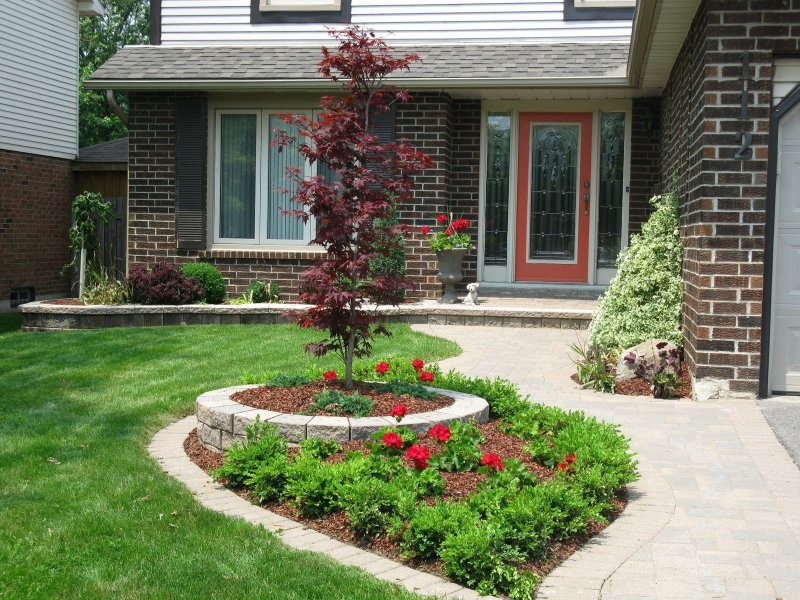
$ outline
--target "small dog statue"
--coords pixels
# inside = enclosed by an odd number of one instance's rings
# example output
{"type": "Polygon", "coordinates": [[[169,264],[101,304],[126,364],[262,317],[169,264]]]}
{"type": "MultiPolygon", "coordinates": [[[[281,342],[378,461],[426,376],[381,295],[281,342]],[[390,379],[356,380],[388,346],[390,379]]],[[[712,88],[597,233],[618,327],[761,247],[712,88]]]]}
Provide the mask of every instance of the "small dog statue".
{"type": "Polygon", "coordinates": [[[468,291],[467,295],[463,299],[463,305],[478,305],[478,295],[479,283],[475,282],[476,283],[471,283],[466,286],[468,291]]]}

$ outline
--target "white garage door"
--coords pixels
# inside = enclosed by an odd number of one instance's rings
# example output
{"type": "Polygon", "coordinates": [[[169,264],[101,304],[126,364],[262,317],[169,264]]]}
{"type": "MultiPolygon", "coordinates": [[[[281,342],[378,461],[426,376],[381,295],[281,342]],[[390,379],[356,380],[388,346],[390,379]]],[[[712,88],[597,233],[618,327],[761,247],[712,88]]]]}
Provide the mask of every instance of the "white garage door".
{"type": "Polygon", "coordinates": [[[775,201],[775,214],[774,293],[774,309],[772,325],[771,375],[772,389],[777,392],[800,392],[800,103],[780,119],[775,201]]]}

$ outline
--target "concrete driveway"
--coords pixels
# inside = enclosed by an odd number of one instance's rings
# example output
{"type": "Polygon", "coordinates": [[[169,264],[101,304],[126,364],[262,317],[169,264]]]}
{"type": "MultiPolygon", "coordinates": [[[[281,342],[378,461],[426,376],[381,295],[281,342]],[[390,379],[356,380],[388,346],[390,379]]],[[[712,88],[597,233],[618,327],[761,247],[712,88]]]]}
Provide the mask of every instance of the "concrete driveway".
{"type": "Polygon", "coordinates": [[[800,472],[776,437],[755,401],[738,400],[706,402],[655,400],[651,398],[604,395],[580,389],[568,379],[572,369],[567,347],[585,333],[567,330],[424,325],[414,329],[457,341],[465,351],[461,356],[441,362],[443,369],[453,368],[472,375],[505,377],[514,381],[535,401],[585,412],[620,425],[639,457],[641,479],[629,489],[630,503],[623,516],[544,580],[539,598],[574,600],[586,598],[625,600],[689,600],[693,599],[800,600],[800,472]]]}

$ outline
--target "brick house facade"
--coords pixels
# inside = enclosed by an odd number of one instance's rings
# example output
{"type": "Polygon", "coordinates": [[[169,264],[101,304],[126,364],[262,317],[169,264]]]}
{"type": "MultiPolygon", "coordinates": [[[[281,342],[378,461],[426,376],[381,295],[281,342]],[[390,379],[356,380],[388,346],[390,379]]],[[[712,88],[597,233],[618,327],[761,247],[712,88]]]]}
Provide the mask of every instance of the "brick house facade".
{"type": "MultiPolygon", "coordinates": [[[[770,326],[771,211],[774,207],[775,165],[776,105],[800,80],[800,3],[796,0],[695,0],[684,3],[638,0],[635,14],[594,10],[583,19],[551,22],[564,38],[543,43],[513,41],[527,25],[509,29],[509,39],[485,45],[477,38],[460,45],[436,44],[436,34],[416,41],[410,32],[400,34],[425,60],[395,82],[410,90],[415,100],[397,107],[393,136],[408,140],[435,159],[433,168],[417,178],[416,202],[399,208],[400,221],[415,227],[431,223],[440,212],[470,219],[477,248],[465,260],[466,281],[526,287],[552,283],[589,287],[606,285],[613,275],[613,258],[649,216],[651,195],[673,189],[680,197],[685,280],[684,329],[686,357],[700,398],[772,393],[766,341],[775,328],[770,326]],[[535,127],[561,144],[561,173],[573,168],[575,175],[551,186],[534,155],[549,148],[535,127]],[[533,204],[551,193],[575,200],[574,213],[568,204],[533,204]],[[592,35],[606,36],[596,43],[585,38],[592,35]],[[489,261],[489,233],[495,245],[489,261]],[[611,205],[603,195],[617,195],[611,205]]],[[[131,99],[130,262],[206,260],[219,266],[232,294],[239,294],[253,277],[278,281],[289,300],[296,299],[300,273],[318,256],[311,247],[275,248],[256,243],[239,248],[205,239],[193,249],[179,249],[176,240],[176,103],[187,97],[201,98],[209,125],[197,142],[209,152],[203,182],[216,176],[213,115],[222,109],[255,109],[244,98],[266,98],[276,106],[284,88],[323,94],[315,69],[318,43],[235,47],[240,32],[218,23],[218,37],[200,52],[186,46],[187,32],[203,36],[187,10],[184,23],[159,23],[164,45],[125,49],[93,75],[90,87],[129,89],[131,99]]],[[[413,233],[407,245],[407,271],[418,287],[411,299],[437,298],[436,259],[419,233],[413,233]]],[[[248,40],[272,41],[301,34],[261,20],[249,22],[248,40]]],[[[203,183],[204,220],[217,226],[215,191],[203,183]]],[[[312,38],[325,32],[304,28],[312,38]]]]}
{"type": "Polygon", "coordinates": [[[685,287],[684,324],[686,357],[698,383],[698,395],[704,397],[757,393],[762,372],[762,334],[765,269],[765,236],[768,172],[768,151],[775,59],[783,55],[800,56],[800,3],[781,0],[703,0],[694,19],[662,97],[661,174],[665,188],[676,181],[681,200],[681,236],[685,245],[684,272],[685,287]],[[737,158],[744,133],[752,135],[749,150],[737,158]],[[743,51],[748,54],[747,80],[743,79],[743,51]],[[746,110],[742,103],[742,89],[746,89],[746,110]]]}

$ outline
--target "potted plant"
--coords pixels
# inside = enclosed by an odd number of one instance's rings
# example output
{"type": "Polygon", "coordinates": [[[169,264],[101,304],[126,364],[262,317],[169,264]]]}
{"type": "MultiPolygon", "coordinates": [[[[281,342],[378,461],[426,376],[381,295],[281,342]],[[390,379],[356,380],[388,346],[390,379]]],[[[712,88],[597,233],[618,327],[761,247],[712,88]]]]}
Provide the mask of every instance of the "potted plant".
{"type": "Polygon", "coordinates": [[[439,267],[437,279],[444,284],[444,293],[438,302],[448,304],[457,303],[455,285],[463,280],[462,264],[465,257],[473,248],[470,235],[464,231],[470,226],[469,220],[462,218],[454,220],[452,215],[440,214],[437,218],[437,226],[440,230],[432,234],[428,226],[423,226],[421,231],[428,236],[431,247],[437,255],[439,267]]]}

